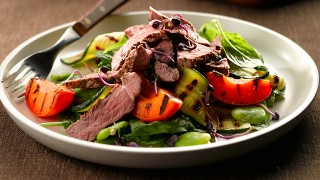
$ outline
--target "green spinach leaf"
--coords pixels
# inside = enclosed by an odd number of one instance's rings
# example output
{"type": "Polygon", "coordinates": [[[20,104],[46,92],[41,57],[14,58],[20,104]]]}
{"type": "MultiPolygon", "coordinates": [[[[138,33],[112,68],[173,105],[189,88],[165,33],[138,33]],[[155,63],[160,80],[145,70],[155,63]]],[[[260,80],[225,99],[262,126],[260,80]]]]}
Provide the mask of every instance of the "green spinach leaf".
{"type": "Polygon", "coordinates": [[[229,61],[235,65],[241,67],[250,67],[263,66],[263,60],[261,54],[251,46],[248,43],[242,36],[237,33],[232,33],[223,30],[219,20],[215,19],[212,20],[203,24],[203,26],[199,29],[198,33],[209,41],[212,41],[215,37],[220,36],[222,36],[221,43],[224,49],[226,55],[229,61]]]}
{"type": "Polygon", "coordinates": [[[163,134],[170,133],[179,133],[191,131],[202,131],[204,130],[197,129],[193,123],[190,117],[183,115],[179,115],[168,121],[157,121],[149,123],[145,123],[139,120],[133,119],[129,121],[131,129],[131,133],[134,135],[140,135],[138,136],[145,135],[163,134]]]}

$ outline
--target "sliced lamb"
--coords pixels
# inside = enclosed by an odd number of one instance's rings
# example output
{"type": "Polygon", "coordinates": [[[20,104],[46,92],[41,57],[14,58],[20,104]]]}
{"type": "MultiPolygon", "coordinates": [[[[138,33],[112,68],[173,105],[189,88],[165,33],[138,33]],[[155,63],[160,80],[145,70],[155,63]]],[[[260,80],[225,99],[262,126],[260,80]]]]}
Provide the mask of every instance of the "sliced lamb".
{"type": "Polygon", "coordinates": [[[157,53],[154,54],[155,58],[161,62],[165,62],[164,63],[172,61],[172,60],[174,57],[173,45],[170,39],[168,38],[169,39],[164,39],[155,46],[157,47],[154,47],[154,51],[155,50],[162,53],[161,54],[157,53]]]}
{"type": "Polygon", "coordinates": [[[116,84],[112,90],[106,98],[98,101],[88,112],[80,117],[80,119],[71,125],[66,129],[66,133],[70,136],[79,139],[83,140],[90,141],[94,140],[98,132],[102,129],[112,124],[120,119],[125,115],[131,112],[134,106],[134,101],[136,97],[141,91],[141,83],[142,81],[138,74],[134,73],[126,73],[122,78],[122,85],[116,84]]]}
{"type": "MultiPolygon", "coordinates": [[[[82,78],[80,78],[69,80],[64,82],[65,86],[69,88],[86,88],[84,89],[91,88],[96,88],[104,86],[104,85],[99,78],[98,73],[91,73],[86,76],[82,78]]],[[[122,74],[118,71],[109,71],[106,73],[101,73],[102,78],[106,81],[111,83],[120,82],[120,78],[122,74]]]]}
{"type": "Polygon", "coordinates": [[[223,52],[222,53],[223,48],[221,44],[221,42],[222,36],[217,36],[217,37],[213,39],[210,43],[213,48],[214,46],[214,48],[218,54],[222,54],[223,52]]]}
{"type": "Polygon", "coordinates": [[[213,61],[215,61],[218,55],[215,51],[215,48],[213,47],[209,47],[199,44],[198,44],[196,48],[192,50],[188,51],[177,51],[177,63],[185,67],[189,67],[189,68],[193,67],[197,67],[202,65],[203,64],[213,61]]]}
{"type": "Polygon", "coordinates": [[[154,53],[155,58],[156,60],[154,65],[154,69],[156,74],[159,78],[161,80],[167,82],[173,82],[178,80],[179,78],[179,71],[175,66],[177,65],[173,62],[174,54],[173,47],[172,43],[170,39],[164,39],[155,47],[154,48],[158,53],[154,53]],[[173,67],[170,66],[172,63],[173,67]],[[160,51],[161,53],[160,55],[159,53],[160,51]]]}
{"type": "Polygon", "coordinates": [[[146,25],[134,25],[130,27],[128,27],[128,28],[124,30],[125,35],[129,38],[130,38],[135,34],[142,30],[145,26],[146,25]]]}
{"type": "Polygon", "coordinates": [[[224,58],[218,61],[212,61],[208,63],[205,64],[205,71],[210,71],[214,70],[219,72],[227,76],[229,76],[230,72],[230,67],[228,62],[226,58],[224,58]]]}
{"type": "Polygon", "coordinates": [[[166,63],[158,62],[160,61],[156,60],[154,66],[154,68],[155,72],[160,79],[161,80],[167,82],[174,82],[178,80],[180,76],[179,74],[179,70],[177,68],[173,67],[171,67],[166,63]]]}
{"type": "Polygon", "coordinates": [[[141,71],[145,70],[150,63],[150,61],[153,55],[153,52],[150,50],[144,47],[143,44],[140,44],[136,46],[131,50],[130,50],[124,61],[124,66],[122,66],[119,70],[124,72],[141,71]]]}
{"type": "Polygon", "coordinates": [[[116,52],[112,60],[111,66],[112,68],[112,70],[117,70],[121,68],[123,66],[125,58],[126,58],[129,53],[135,46],[140,44],[143,43],[148,43],[150,44],[155,43],[160,40],[166,34],[158,29],[153,28],[151,25],[145,25],[140,31],[132,35],[131,38],[129,38],[125,45],[124,45],[120,48],[118,52],[116,52]]]}
{"type": "Polygon", "coordinates": [[[210,46],[210,43],[205,39],[200,36],[197,32],[196,28],[188,21],[181,16],[180,15],[176,15],[175,18],[177,18],[181,21],[180,22],[178,26],[173,25],[172,23],[172,19],[164,15],[151,7],[149,7],[149,21],[157,20],[161,21],[161,24],[165,25],[163,26],[158,26],[161,28],[167,33],[181,36],[182,35],[189,39],[193,41],[195,41],[195,43],[199,43],[208,46],[210,46]]]}

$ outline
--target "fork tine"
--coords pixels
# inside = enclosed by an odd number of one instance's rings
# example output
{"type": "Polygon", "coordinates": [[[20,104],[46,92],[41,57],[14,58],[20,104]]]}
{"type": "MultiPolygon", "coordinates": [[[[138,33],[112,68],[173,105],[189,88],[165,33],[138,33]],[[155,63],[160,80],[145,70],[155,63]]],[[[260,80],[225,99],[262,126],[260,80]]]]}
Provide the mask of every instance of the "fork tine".
{"type": "Polygon", "coordinates": [[[17,97],[17,98],[21,98],[21,97],[25,96],[25,92],[27,92],[25,90],[21,92],[17,97]]]}
{"type": "Polygon", "coordinates": [[[21,61],[18,63],[7,72],[2,79],[1,82],[5,81],[7,79],[17,72],[18,72],[18,71],[22,66],[24,63],[23,59],[22,61],[21,61]]]}
{"type": "Polygon", "coordinates": [[[28,75],[24,78],[23,82],[20,83],[15,87],[10,91],[13,93],[23,87],[27,84],[30,78],[36,77],[36,73],[32,72],[32,73],[28,75]]]}
{"type": "Polygon", "coordinates": [[[25,66],[25,68],[13,79],[7,84],[6,88],[10,87],[11,86],[17,82],[18,81],[22,79],[25,75],[31,71],[31,68],[27,66],[25,66]]]}

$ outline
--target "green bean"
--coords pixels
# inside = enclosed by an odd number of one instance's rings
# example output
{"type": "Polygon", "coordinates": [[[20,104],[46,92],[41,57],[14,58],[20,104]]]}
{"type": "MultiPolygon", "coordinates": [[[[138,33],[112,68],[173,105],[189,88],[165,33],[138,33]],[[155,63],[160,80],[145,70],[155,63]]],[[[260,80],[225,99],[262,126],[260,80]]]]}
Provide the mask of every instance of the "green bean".
{"type": "Polygon", "coordinates": [[[117,123],[116,123],[113,125],[103,129],[97,134],[96,139],[100,141],[101,140],[106,139],[107,137],[115,135],[120,129],[126,127],[129,123],[126,121],[122,121],[117,123]]]}
{"type": "Polygon", "coordinates": [[[63,73],[61,74],[52,74],[50,77],[52,81],[57,82],[63,81],[67,79],[71,74],[72,73],[63,73]]]}
{"type": "Polygon", "coordinates": [[[74,122],[67,120],[65,121],[51,122],[42,123],[38,124],[43,127],[58,126],[68,126],[74,122]]]}
{"type": "Polygon", "coordinates": [[[175,144],[176,147],[185,146],[191,146],[195,145],[206,144],[210,143],[211,135],[207,133],[193,132],[189,132],[179,135],[178,139],[175,144]]]}
{"type": "Polygon", "coordinates": [[[243,107],[237,107],[233,109],[232,109],[231,113],[233,118],[238,121],[240,122],[254,124],[259,124],[267,122],[269,119],[270,121],[270,115],[266,112],[260,107],[256,106],[245,106],[243,107]]]}

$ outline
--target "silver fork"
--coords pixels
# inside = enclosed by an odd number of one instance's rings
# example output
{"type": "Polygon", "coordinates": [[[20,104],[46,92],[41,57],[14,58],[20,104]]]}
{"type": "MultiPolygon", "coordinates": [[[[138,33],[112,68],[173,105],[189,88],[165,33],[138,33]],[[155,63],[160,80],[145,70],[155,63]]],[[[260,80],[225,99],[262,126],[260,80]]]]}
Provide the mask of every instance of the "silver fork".
{"type": "Polygon", "coordinates": [[[96,7],[85,16],[79,20],[75,22],[75,24],[68,28],[57,42],[51,47],[43,51],[38,52],[27,57],[22,60],[10,69],[3,77],[2,82],[11,79],[6,86],[7,88],[19,82],[10,92],[14,92],[26,85],[30,78],[35,77],[47,78],[51,70],[56,57],[59,52],[65,47],[75,41],[79,39],[104,17],[112,13],[116,9],[123,4],[129,0],[105,0],[100,2],[96,7]]]}

